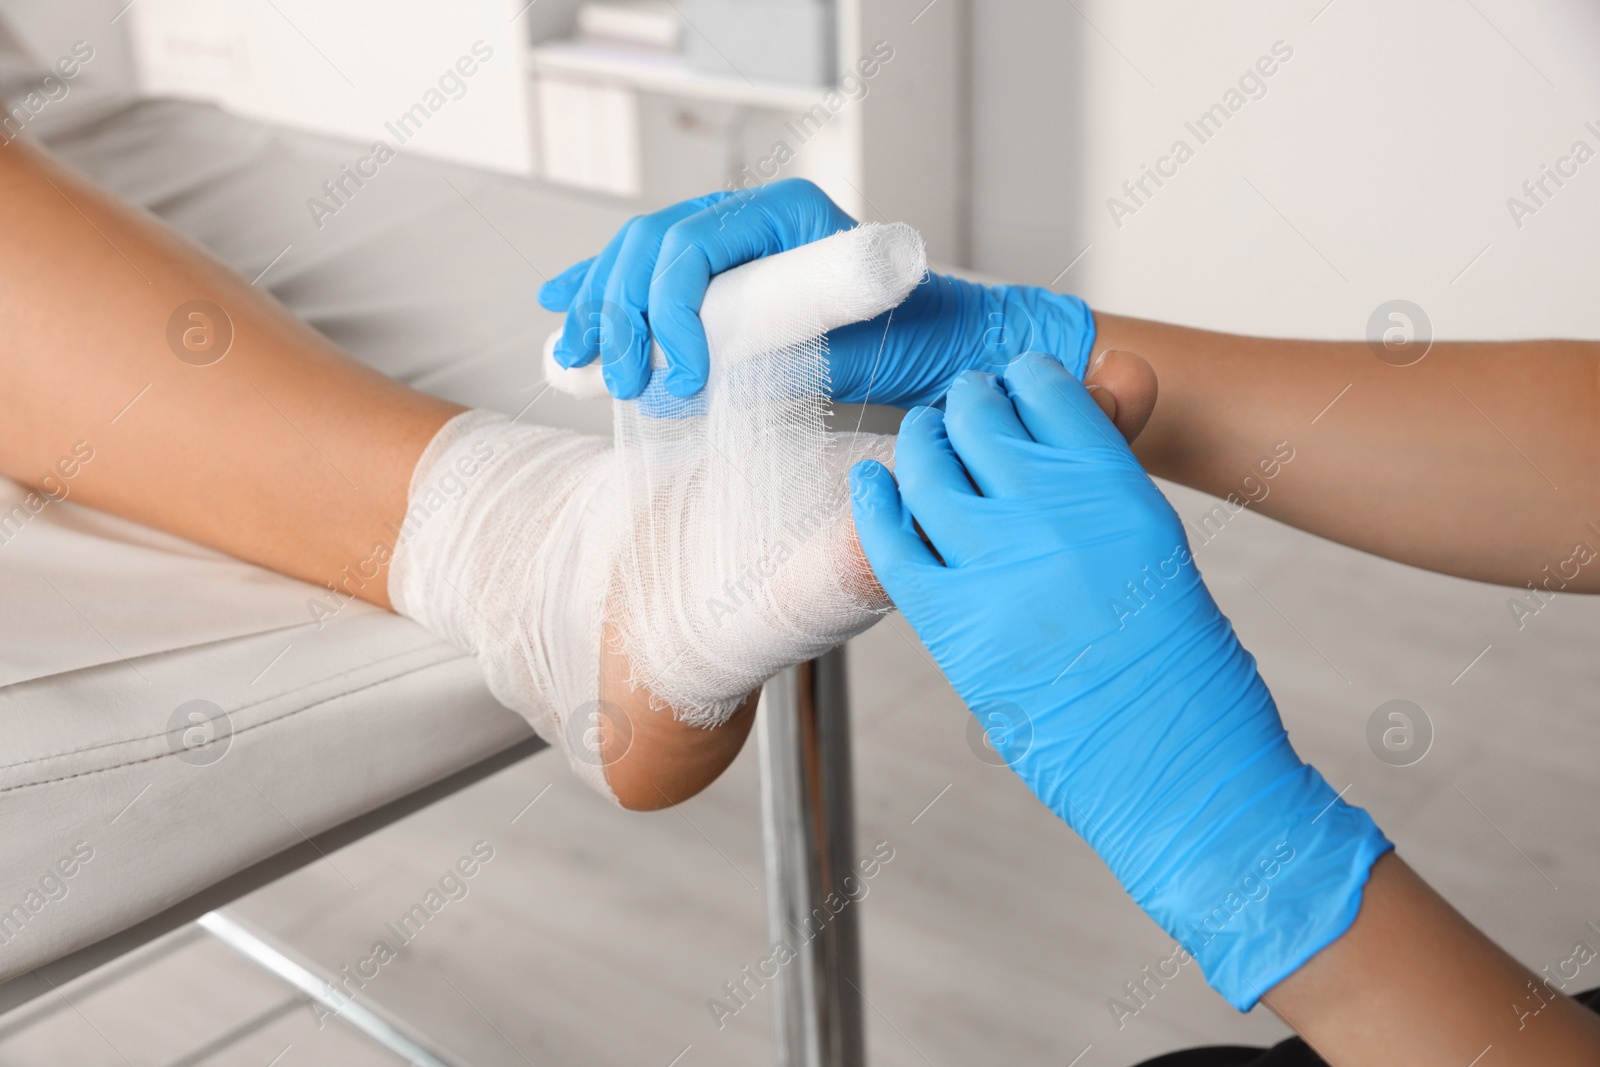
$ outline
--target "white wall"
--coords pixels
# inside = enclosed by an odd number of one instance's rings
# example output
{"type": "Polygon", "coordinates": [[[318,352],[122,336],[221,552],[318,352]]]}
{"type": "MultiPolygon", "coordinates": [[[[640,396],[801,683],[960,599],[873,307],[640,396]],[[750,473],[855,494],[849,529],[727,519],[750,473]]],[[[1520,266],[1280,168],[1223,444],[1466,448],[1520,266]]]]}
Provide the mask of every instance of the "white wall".
{"type": "Polygon", "coordinates": [[[209,100],[250,117],[420,152],[514,173],[530,173],[532,164],[524,69],[525,26],[516,17],[523,4],[510,0],[457,0],[447,6],[423,0],[282,0],[273,4],[219,4],[211,0],[142,0],[125,14],[143,93],[209,100]]]}
{"type": "Polygon", "coordinates": [[[67,81],[67,92],[52,100],[29,119],[28,126],[37,134],[62,121],[78,121],[81,116],[124,103],[135,93],[135,75],[124,20],[116,18],[126,0],[75,0],[71,4],[58,0],[0,0],[0,94],[11,108],[23,103],[45,75],[57,73],[61,59],[87,54],[91,57],[78,65],[76,75],[67,81]]]}
{"type": "Polygon", "coordinates": [[[1106,309],[1243,332],[1358,338],[1373,308],[1392,297],[1407,297],[1424,307],[1441,337],[1600,336],[1600,242],[1600,156],[1591,161],[1534,216],[1515,227],[1505,201],[1580,138],[1599,153],[1600,130],[1600,11],[1579,0],[1295,0],[1128,1],[980,0],[973,13],[972,264],[981,271],[1047,285],[1088,245],[1090,250],[1057,284],[1106,309]],[[1202,145],[1184,128],[1280,39],[1294,54],[1212,140],[1202,145]],[[1105,201],[1182,136],[1197,154],[1118,228],[1105,201]]]}

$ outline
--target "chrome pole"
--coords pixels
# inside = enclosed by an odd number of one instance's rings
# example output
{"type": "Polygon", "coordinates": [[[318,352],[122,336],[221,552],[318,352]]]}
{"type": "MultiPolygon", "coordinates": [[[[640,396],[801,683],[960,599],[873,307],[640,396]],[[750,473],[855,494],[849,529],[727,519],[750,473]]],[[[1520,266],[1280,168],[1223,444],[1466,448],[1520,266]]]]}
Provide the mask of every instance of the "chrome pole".
{"type": "Polygon", "coordinates": [[[774,948],[785,944],[793,955],[772,980],[773,1025],[780,1067],[863,1067],[865,1060],[860,968],[859,907],[839,905],[847,899],[842,881],[856,863],[845,649],[841,647],[784,672],[764,688],[758,726],[769,943],[774,948]]]}

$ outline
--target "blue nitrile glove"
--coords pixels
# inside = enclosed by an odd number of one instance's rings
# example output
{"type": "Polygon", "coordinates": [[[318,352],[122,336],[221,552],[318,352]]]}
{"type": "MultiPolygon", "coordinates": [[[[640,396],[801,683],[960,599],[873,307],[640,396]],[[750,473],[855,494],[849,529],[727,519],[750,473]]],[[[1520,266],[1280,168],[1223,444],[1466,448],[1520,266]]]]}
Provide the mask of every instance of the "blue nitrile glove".
{"type": "MultiPolygon", "coordinates": [[[[546,309],[568,313],[554,356],[563,367],[585,365],[599,355],[608,390],[621,400],[637,397],[649,377],[648,348],[652,333],[667,357],[667,388],[674,396],[691,396],[705,385],[709,356],[698,312],[711,276],[732,267],[827,237],[857,224],[810,181],[791,179],[745,191],[712,194],[629,220],[596,258],[578,263],[541,287],[538,300],[546,309]]],[[[833,399],[843,402],[873,402],[901,406],[935,402],[958,373],[969,368],[999,370],[1025,351],[1050,351],[1077,377],[1083,376],[1096,333],[1092,314],[1081,300],[1034,287],[982,285],[932,273],[901,305],[880,318],[833,331],[828,337],[833,399]]]]}
{"type": "Polygon", "coordinates": [[[1346,803],[1291,747],[1270,693],[1198,574],[1180,520],[1086,390],[1051,358],[1029,355],[1000,375],[963,373],[949,389],[945,411],[919,407],[907,414],[898,435],[894,475],[871,461],[852,470],[854,512],[860,543],[879,580],[982,724],[993,746],[1035,794],[1098,851],[1136,902],[1195,956],[1212,986],[1242,1011],[1346,930],[1355,918],[1370,867],[1391,845],[1365,812],[1346,803]]]}

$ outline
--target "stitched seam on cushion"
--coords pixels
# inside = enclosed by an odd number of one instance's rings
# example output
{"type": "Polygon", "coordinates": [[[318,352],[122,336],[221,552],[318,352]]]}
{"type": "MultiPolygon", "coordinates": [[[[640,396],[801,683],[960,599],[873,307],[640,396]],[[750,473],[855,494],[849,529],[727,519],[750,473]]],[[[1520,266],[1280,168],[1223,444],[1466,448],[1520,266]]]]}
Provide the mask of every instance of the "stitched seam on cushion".
{"type": "Polygon", "coordinates": [[[263,630],[205,640],[193,644],[142,652],[114,659],[68,667],[32,677],[16,679],[0,683],[0,692],[17,687],[38,685],[52,680],[65,678],[126,664],[134,665],[141,661],[147,661],[169,655],[218,646],[262,636],[291,632],[302,629],[311,624],[301,622],[276,626],[263,630]]]}
{"type": "MultiPolygon", "coordinates": [[[[345,698],[454,661],[450,659],[422,666],[402,674],[394,675],[324,699],[297,709],[285,715],[248,727],[232,734],[236,737],[284,722],[302,713],[345,698]]],[[[22,790],[105,773],[162,759],[177,758],[177,753],[167,752],[152,756],[73,774],[17,785],[0,787],[0,795],[22,790]]]]}
{"type": "MultiPolygon", "coordinates": [[[[407,652],[395,653],[308,683],[272,696],[265,696],[258,700],[232,709],[228,714],[244,712],[268,703],[288,697],[319,685],[343,679],[361,670],[377,666],[413,655],[419,650],[414,650],[407,652]]],[[[30,765],[50,760],[85,754],[129,744],[153,740],[166,735],[166,730],[160,733],[129,738],[120,738],[114,741],[32,758],[19,762],[0,765],[0,772],[23,768],[30,765]]],[[[470,654],[457,650],[453,650],[458,654],[440,659],[415,670],[462,658],[472,658],[470,654]]],[[[334,699],[348,693],[358,692],[375,684],[381,684],[381,680],[336,694],[324,699],[334,699]]],[[[389,676],[396,678],[405,676],[402,674],[389,676]]],[[[247,727],[245,732],[256,727],[247,727]]],[[[454,646],[442,645],[447,649],[454,646]]],[[[284,717],[295,712],[288,712],[284,717]]]]}

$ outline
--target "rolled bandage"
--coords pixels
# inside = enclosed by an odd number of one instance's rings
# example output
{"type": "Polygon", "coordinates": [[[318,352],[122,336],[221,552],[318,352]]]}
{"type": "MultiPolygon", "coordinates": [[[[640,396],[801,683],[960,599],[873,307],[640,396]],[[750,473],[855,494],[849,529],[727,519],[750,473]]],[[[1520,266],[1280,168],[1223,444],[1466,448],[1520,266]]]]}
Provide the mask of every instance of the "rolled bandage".
{"type": "MultiPolygon", "coordinates": [[[[819,654],[868,627],[888,607],[854,545],[845,472],[858,458],[892,459],[892,438],[827,432],[828,384],[825,331],[876,316],[902,302],[926,272],[922,241],[910,227],[869,225],[725,272],[711,281],[701,311],[711,355],[708,385],[692,399],[671,397],[657,373],[637,400],[615,403],[615,442],[514,422],[499,414],[473,410],[450,421],[427,448],[412,479],[409,516],[391,565],[389,588],[395,609],[477,655],[494,696],[526,717],[591,786],[612,797],[592,721],[599,702],[601,633],[612,622],[637,685],[686,722],[709,727],[723,723],[748,693],[785,666],[819,654]]],[[[597,366],[552,377],[566,391],[592,392],[597,366]]]]}
{"type": "MultiPolygon", "coordinates": [[[[827,331],[870,319],[901,303],[928,270],[921,236],[907,224],[867,224],[772,257],[756,260],[715,276],[698,313],[707,336],[713,371],[756,356],[816,345],[827,331]]],[[[556,390],[582,399],[608,396],[599,361],[567,369],[554,360],[554,349],[563,332],[558,328],[547,337],[541,358],[545,380],[556,390]]],[[[652,367],[664,366],[664,357],[658,345],[651,344],[652,367]]],[[[608,328],[603,312],[597,326],[608,328]]],[[[818,363],[825,376],[826,362],[818,363]]]]}

